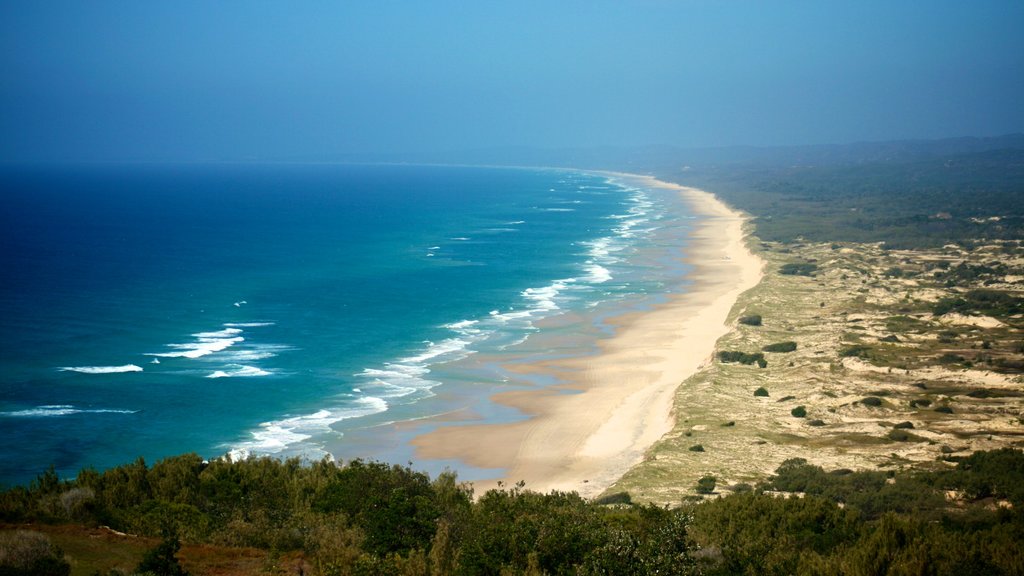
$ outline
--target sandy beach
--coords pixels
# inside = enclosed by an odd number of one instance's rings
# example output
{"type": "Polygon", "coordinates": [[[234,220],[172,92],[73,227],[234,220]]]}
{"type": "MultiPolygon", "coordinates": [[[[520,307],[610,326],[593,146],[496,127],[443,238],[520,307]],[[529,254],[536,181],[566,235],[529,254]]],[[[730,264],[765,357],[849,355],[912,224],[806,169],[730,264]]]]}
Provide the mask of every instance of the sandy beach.
{"type": "Polygon", "coordinates": [[[474,482],[478,493],[502,482],[509,484],[523,481],[530,490],[575,490],[586,496],[598,495],[642,459],[646,449],[671,429],[674,392],[680,383],[711,360],[716,340],[727,332],[726,319],[738,296],[761,281],[763,262],[745,247],[745,217],[706,192],[656,180],[651,177],[617,173],[611,175],[620,180],[680,195],[699,218],[688,239],[690,289],[649,310],[619,316],[608,321],[615,326],[615,335],[599,342],[599,354],[506,367],[515,372],[554,375],[560,383],[543,388],[508,392],[493,396],[492,401],[518,409],[531,417],[514,423],[443,426],[413,439],[417,459],[458,459],[476,467],[506,469],[504,477],[474,482]]]}

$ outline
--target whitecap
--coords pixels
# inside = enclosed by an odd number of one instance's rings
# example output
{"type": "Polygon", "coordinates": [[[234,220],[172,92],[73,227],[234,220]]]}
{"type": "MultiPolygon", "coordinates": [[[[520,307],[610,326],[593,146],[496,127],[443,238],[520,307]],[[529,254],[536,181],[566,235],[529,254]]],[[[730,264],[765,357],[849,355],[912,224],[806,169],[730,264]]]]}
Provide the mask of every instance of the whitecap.
{"type": "Polygon", "coordinates": [[[276,324],[273,322],[243,322],[239,323],[224,323],[223,326],[231,328],[261,327],[272,326],[276,324]]]}
{"type": "Polygon", "coordinates": [[[217,370],[207,376],[207,378],[242,377],[249,377],[268,376],[273,374],[273,373],[254,366],[233,364],[226,366],[227,370],[217,370]]]}
{"type": "Polygon", "coordinates": [[[131,410],[109,409],[85,409],[77,408],[72,405],[45,405],[23,410],[5,412],[0,412],[0,415],[11,417],[57,417],[85,413],[100,414],[104,413],[119,414],[133,414],[138,412],[131,410]]]}
{"type": "Polygon", "coordinates": [[[331,432],[331,425],[343,420],[367,416],[385,411],[389,406],[383,398],[367,396],[356,399],[352,406],[319,410],[311,414],[291,417],[262,423],[259,428],[251,432],[252,439],[241,443],[229,451],[228,457],[234,460],[244,459],[253,454],[272,454],[282,452],[317,435],[331,432]]]}
{"type": "Polygon", "coordinates": [[[235,344],[245,340],[242,336],[230,338],[206,338],[194,343],[178,344],[169,344],[168,347],[178,350],[173,352],[151,353],[145,353],[149,356],[172,358],[176,357],[194,359],[225,350],[235,344]]]}
{"type": "Polygon", "coordinates": [[[87,374],[108,374],[134,372],[141,372],[145,369],[141,367],[133,364],[118,366],[93,366],[71,367],[63,367],[58,370],[65,371],[87,374]]]}
{"type": "Polygon", "coordinates": [[[597,264],[589,264],[585,267],[588,272],[587,281],[591,283],[604,283],[612,279],[612,275],[609,270],[597,264]]]}

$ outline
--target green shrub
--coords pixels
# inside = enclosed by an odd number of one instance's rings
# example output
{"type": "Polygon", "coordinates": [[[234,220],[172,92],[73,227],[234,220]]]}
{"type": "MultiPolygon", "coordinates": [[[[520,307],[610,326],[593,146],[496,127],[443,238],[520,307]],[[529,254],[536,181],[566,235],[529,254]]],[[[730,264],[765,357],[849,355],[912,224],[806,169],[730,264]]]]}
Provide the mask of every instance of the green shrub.
{"type": "Polygon", "coordinates": [[[785,275],[789,275],[812,276],[818,269],[817,265],[813,263],[788,263],[781,266],[778,273],[785,275]]]}
{"type": "Polygon", "coordinates": [[[600,505],[627,504],[631,504],[632,500],[630,494],[624,491],[603,496],[594,500],[594,503],[600,505]]]}
{"type": "Polygon", "coordinates": [[[751,326],[762,326],[762,316],[754,314],[754,315],[743,316],[738,319],[738,323],[751,326]]]}
{"type": "Polygon", "coordinates": [[[707,475],[700,478],[697,482],[696,491],[700,494],[709,494],[713,493],[716,486],[716,482],[717,480],[715,476],[707,475]]]}
{"type": "Polygon", "coordinates": [[[759,352],[751,354],[738,351],[719,351],[718,356],[721,363],[738,363],[746,365],[750,365],[756,363],[760,364],[764,360],[764,354],[759,352]]]}
{"type": "Polygon", "coordinates": [[[920,437],[910,433],[903,429],[893,429],[888,432],[887,437],[891,440],[900,442],[915,441],[922,441],[920,437]]]}
{"type": "Polygon", "coordinates": [[[882,399],[875,396],[869,396],[864,398],[860,401],[863,405],[871,407],[880,407],[883,403],[882,399]]]}
{"type": "Polygon", "coordinates": [[[688,448],[689,451],[698,452],[703,452],[705,451],[704,447],[700,444],[698,444],[692,446],[688,448]]]}
{"type": "Polygon", "coordinates": [[[762,348],[762,351],[767,352],[786,353],[795,351],[797,348],[797,343],[793,341],[785,341],[767,345],[762,348]]]}
{"type": "Polygon", "coordinates": [[[914,427],[913,423],[908,421],[905,421],[894,425],[894,429],[914,429],[914,427]]]}
{"type": "Polygon", "coordinates": [[[844,348],[840,350],[839,355],[841,357],[848,357],[867,358],[870,351],[870,347],[863,345],[852,345],[844,348]]]}
{"type": "Polygon", "coordinates": [[[802,418],[806,417],[807,412],[805,406],[801,405],[796,407],[791,410],[791,415],[798,418],[802,418]]]}
{"type": "Polygon", "coordinates": [[[754,391],[754,396],[757,397],[769,397],[769,393],[764,387],[760,387],[754,391]]]}

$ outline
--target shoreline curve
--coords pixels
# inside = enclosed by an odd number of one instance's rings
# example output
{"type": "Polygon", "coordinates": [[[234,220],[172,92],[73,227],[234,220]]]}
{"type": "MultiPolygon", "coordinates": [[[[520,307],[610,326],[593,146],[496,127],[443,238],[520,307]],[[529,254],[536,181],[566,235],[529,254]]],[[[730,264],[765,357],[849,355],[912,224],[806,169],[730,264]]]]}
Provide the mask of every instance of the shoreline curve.
{"type": "Polygon", "coordinates": [[[746,247],[748,218],[706,191],[657,180],[653,177],[616,172],[599,172],[637,185],[677,193],[698,218],[689,235],[686,262],[693,267],[684,277],[691,282],[689,289],[646,311],[625,313],[608,321],[616,327],[613,337],[599,341],[596,355],[505,366],[511,371],[530,374],[556,374],[560,383],[545,388],[499,393],[491,401],[518,409],[529,416],[520,422],[442,426],[411,439],[417,459],[457,459],[475,467],[505,469],[503,477],[472,482],[479,493],[501,485],[525,482],[526,488],[537,491],[575,491],[586,497],[596,497],[642,460],[647,449],[673,427],[674,394],[679,385],[712,359],[716,341],[728,331],[727,318],[740,294],[760,283],[764,262],[746,247]]]}

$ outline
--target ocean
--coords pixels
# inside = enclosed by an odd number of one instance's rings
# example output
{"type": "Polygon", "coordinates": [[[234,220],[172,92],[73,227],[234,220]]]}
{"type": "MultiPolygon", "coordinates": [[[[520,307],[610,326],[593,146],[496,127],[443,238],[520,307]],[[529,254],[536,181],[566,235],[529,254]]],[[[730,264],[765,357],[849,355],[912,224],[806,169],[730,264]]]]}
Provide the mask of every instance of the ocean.
{"type": "MultiPolygon", "coordinates": [[[[593,354],[597,341],[611,334],[608,317],[652,306],[686,287],[685,238],[693,219],[676,195],[616,176],[567,170],[386,165],[266,164],[8,166],[0,169],[0,429],[0,485],[26,483],[51,465],[65,478],[86,467],[102,469],[143,457],[149,462],[188,451],[205,456],[366,457],[404,463],[414,457],[404,438],[392,432],[398,424],[469,407],[486,419],[509,420],[523,416],[487,401],[491,393],[511,387],[548,386],[553,378],[514,376],[502,366],[548,356],[593,354]],[[538,333],[565,331],[559,350],[530,346],[538,333]]],[[[434,463],[473,477],[458,462],[434,463]]]]}

